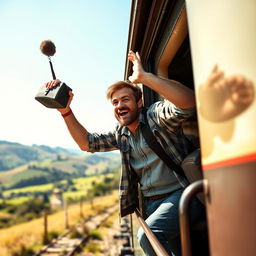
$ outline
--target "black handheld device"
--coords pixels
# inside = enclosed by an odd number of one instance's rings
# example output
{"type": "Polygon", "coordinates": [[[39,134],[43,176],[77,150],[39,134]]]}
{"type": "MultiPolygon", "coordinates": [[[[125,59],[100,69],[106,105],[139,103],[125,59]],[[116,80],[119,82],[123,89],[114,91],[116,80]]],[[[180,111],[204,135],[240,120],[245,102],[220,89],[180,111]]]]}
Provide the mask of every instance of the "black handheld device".
{"type": "MultiPolygon", "coordinates": [[[[65,108],[68,102],[70,96],[69,95],[69,91],[72,90],[71,88],[64,83],[59,83],[54,87],[50,89],[45,87],[45,85],[42,86],[39,90],[35,97],[35,99],[45,106],[49,108],[65,108]]],[[[55,74],[51,60],[51,56],[55,55],[56,49],[56,48],[53,42],[49,40],[45,40],[41,43],[40,48],[41,52],[48,57],[51,71],[53,80],[57,79],[56,78],[55,74]]]]}

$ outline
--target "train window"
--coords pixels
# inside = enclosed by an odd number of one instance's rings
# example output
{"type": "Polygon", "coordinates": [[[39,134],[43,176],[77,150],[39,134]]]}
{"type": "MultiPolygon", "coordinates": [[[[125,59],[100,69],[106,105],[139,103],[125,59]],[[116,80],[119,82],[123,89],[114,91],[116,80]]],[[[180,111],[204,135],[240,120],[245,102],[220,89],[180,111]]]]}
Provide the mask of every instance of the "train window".
{"type": "MultiPolygon", "coordinates": [[[[162,70],[167,70],[166,74],[166,78],[178,81],[179,82],[193,90],[194,90],[194,83],[192,63],[191,56],[191,52],[189,38],[189,34],[187,34],[170,63],[167,67],[161,67],[162,70]]],[[[183,130],[185,134],[191,141],[195,146],[195,147],[199,147],[199,135],[198,128],[197,115],[196,114],[191,118],[183,123],[183,130]]],[[[165,55],[160,58],[167,58],[165,55]]],[[[158,94],[158,98],[162,98],[159,96],[158,94]]],[[[164,73],[166,72],[161,72],[164,73]]]]}
{"type": "MultiPolygon", "coordinates": [[[[189,35],[187,35],[169,66],[168,67],[168,78],[171,79],[178,81],[193,90],[194,90],[194,83],[192,63],[191,56],[190,44],[189,39],[189,35]]],[[[183,130],[185,134],[192,142],[195,146],[195,147],[199,147],[199,136],[198,127],[197,116],[195,113],[195,115],[184,123],[183,124],[183,130]]]]}
{"type": "Polygon", "coordinates": [[[177,53],[168,68],[168,77],[172,79],[180,82],[186,86],[192,89],[194,89],[194,83],[192,66],[191,55],[189,39],[188,35],[183,42],[177,53]]]}

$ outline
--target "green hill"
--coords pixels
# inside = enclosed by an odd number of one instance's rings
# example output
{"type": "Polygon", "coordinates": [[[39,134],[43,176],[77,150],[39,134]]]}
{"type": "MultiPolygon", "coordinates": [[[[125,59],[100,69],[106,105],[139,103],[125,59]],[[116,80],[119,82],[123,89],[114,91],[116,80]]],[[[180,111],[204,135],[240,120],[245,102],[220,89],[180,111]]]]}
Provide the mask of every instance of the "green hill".
{"type": "Polygon", "coordinates": [[[30,146],[24,145],[18,143],[5,141],[0,141],[0,172],[3,171],[12,169],[25,164],[31,161],[41,161],[45,159],[51,159],[56,158],[57,155],[65,156],[74,155],[75,153],[66,149],[58,147],[53,148],[48,146],[42,145],[34,145],[30,146]]]}
{"type": "Polygon", "coordinates": [[[111,172],[120,167],[120,156],[116,152],[112,153],[96,153],[92,154],[87,152],[77,151],[61,148],[54,148],[43,145],[35,145],[29,146],[11,142],[4,141],[0,141],[0,183],[7,188],[16,188],[47,183],[54,182],[64,179],[69,179],[103,173],[111,172]]]}

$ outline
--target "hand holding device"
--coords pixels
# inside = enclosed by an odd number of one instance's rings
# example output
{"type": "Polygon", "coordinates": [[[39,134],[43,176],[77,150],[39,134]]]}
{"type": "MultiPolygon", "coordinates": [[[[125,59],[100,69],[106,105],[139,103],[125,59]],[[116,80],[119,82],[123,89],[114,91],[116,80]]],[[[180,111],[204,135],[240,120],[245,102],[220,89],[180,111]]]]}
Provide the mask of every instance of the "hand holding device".
{"type": "MultiPolygon", "coordinates": [[[[65,108],[68,102],[70,96],[69,95],[69,91],[72,90],[71,88],[64,83],[59,83],[54,87],[50,88],[46,88],[45,84],[41,87],[35,97],[35,99],[45,106],[49,108],[65,108]]],[[[53,42],[49,40],[45,40],[41,43],[40,48],[41,52],[48,57],[52,75],[53,80],[56,80],[56,78],[51,60],[51,57],[55,54],[56,50],[56,48],[53,42]]]]}

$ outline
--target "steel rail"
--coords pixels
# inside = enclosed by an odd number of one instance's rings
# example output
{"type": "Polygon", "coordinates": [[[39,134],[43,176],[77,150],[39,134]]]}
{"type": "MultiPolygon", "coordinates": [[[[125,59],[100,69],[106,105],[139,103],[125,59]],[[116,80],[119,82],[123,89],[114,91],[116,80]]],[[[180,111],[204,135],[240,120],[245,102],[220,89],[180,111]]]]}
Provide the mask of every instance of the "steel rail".
{"type": "Polygon", "coordinates": [[[182,251],[182,256],[192,256],[192,250],[190,233],[189,214],[189,209],[191,201],[195,195],[201,192],[203,192],[204,188],[204,180],[198,180],[198,181],[191,183],[184,191],[181,197],[179,206],[180,226],[181,239],[182,251]]]}
{"type": "Polygon", "coordinates": [[[136,209],[135,212],[136,216],[138,220],[138,221],[143,229],[151,245],[157,256],[169,256],[169,255],[164,248],[157,238],[151,230],[147,224],[142,217],[138,209],[136,209]]]}

